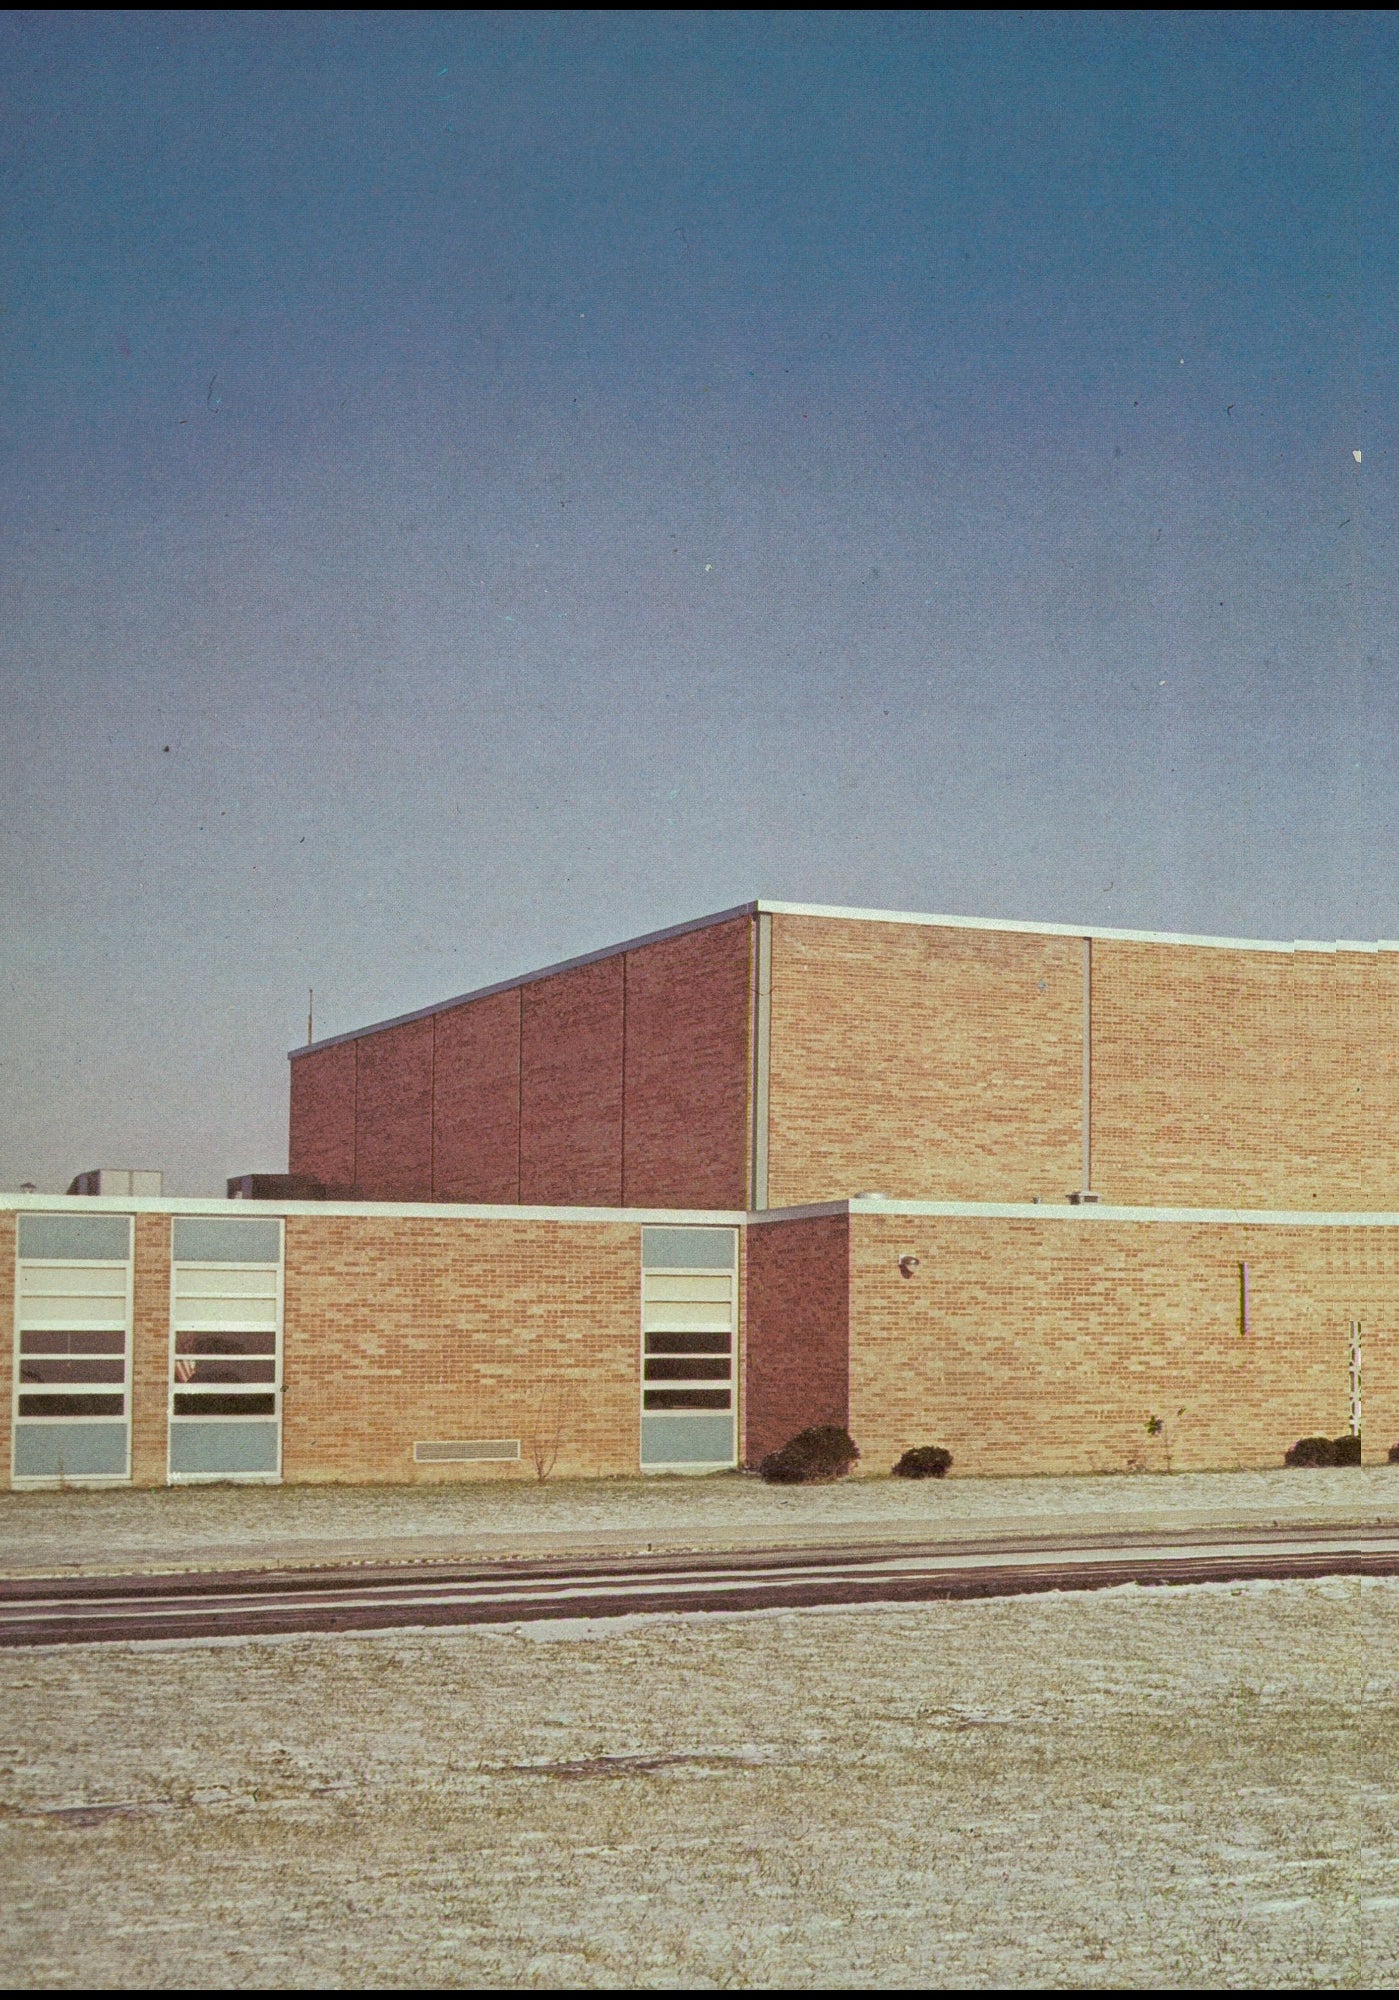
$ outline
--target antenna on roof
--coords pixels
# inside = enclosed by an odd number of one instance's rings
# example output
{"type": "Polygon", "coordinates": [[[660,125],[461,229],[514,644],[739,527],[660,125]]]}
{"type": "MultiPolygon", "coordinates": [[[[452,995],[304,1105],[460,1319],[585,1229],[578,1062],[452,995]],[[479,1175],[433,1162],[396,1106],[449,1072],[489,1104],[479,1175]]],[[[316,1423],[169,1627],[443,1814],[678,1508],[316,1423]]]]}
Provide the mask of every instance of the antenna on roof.
{"type": "Polygon", "coordinates": [[[311,1045],[313,1041],[313,1024],[314,988],[308,986],[307,1045],[311,1045]]]}

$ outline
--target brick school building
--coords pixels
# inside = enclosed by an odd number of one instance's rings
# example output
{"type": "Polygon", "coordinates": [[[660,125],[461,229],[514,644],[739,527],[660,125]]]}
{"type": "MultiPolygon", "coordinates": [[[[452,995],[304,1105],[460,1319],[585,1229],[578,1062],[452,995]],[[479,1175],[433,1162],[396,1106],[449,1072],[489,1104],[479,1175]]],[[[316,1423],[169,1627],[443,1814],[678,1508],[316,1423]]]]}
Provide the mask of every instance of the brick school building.
{"type": "Polygon", "coordinates": [[[947,1444],[958,1472],[991,1474],[1272,1465],[1298,1435],[1361,1427],[1370,1460],[1399,1438],[1399,1083],[1394,1026],[1399,947],[1188,938],[755,903],[292,1053],[288,1198],[212,1201],[106,1196],[0,1196],[0,1286],[12,1290],[14,1373],[8,1458],[16,1484],[225,1478],[348,1481],[617,1475],[750,1464],[808,1423],[845,1423],[877,1475],[912,1444],[947,1444]]]}

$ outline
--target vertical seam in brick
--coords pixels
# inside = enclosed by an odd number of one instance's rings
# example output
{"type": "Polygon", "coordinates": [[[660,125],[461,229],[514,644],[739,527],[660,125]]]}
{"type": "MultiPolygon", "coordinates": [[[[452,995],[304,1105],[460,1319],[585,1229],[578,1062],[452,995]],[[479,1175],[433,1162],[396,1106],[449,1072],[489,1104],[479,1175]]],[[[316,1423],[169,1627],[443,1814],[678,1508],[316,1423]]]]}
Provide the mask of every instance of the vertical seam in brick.
{"type": "Polygon", "coordinates": [[[627,1062],[627,1002],[628,988],[627,973],[630,954],[624,953],[622,957],[622,973],[620,1063],[619,1176],[619,1204],[626,1206],[626,1123],[627,1109],[626,1086],[627,1062]]]}

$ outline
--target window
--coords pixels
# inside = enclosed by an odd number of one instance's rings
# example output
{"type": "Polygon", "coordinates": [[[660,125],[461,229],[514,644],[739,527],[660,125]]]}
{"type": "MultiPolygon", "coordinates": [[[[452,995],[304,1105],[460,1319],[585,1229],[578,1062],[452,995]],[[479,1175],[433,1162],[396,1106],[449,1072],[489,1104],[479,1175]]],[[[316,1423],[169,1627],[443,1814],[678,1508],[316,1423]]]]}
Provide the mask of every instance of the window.
{"type": "Polygon", "coordinates": [[[19,1219],[14,1377],[13,1476],[17,1483],[129,1478],[130,1339],[132,1315],[131,1221],[130,1217],[23,1214],[19,1219]]]}
{"type": "Polygon", "coordinates": [[[280,1221],[177,1218],[172,1224],[172,1291],[170,1472],[173,1479],[279,1476],[280,1468],[282,1253],[280,1221]]]}
{"type": "Polygon", "coordinates": [[[734,1229],[648,1227],[643,1230],[642,1314],[642,1465],[649,1468],[730,1466],[736,1462],[735,1355],[737,1325],[737,1233],[734,1229]]]}

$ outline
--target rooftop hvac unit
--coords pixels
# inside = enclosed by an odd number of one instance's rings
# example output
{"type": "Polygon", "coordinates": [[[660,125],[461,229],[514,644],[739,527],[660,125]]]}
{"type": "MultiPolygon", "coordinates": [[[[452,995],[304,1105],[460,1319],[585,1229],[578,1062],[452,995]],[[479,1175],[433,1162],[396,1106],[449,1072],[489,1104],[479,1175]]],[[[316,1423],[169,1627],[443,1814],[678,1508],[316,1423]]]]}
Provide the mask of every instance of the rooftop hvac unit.
{"type": "Polygon", "coordinates": [[[69,1195],[143,1197],[160,1198],[163,1194],[163,1173],[157,1170],[99,1168],[79,1173],[71,1183],[67,1191],[69,1195]]]}

